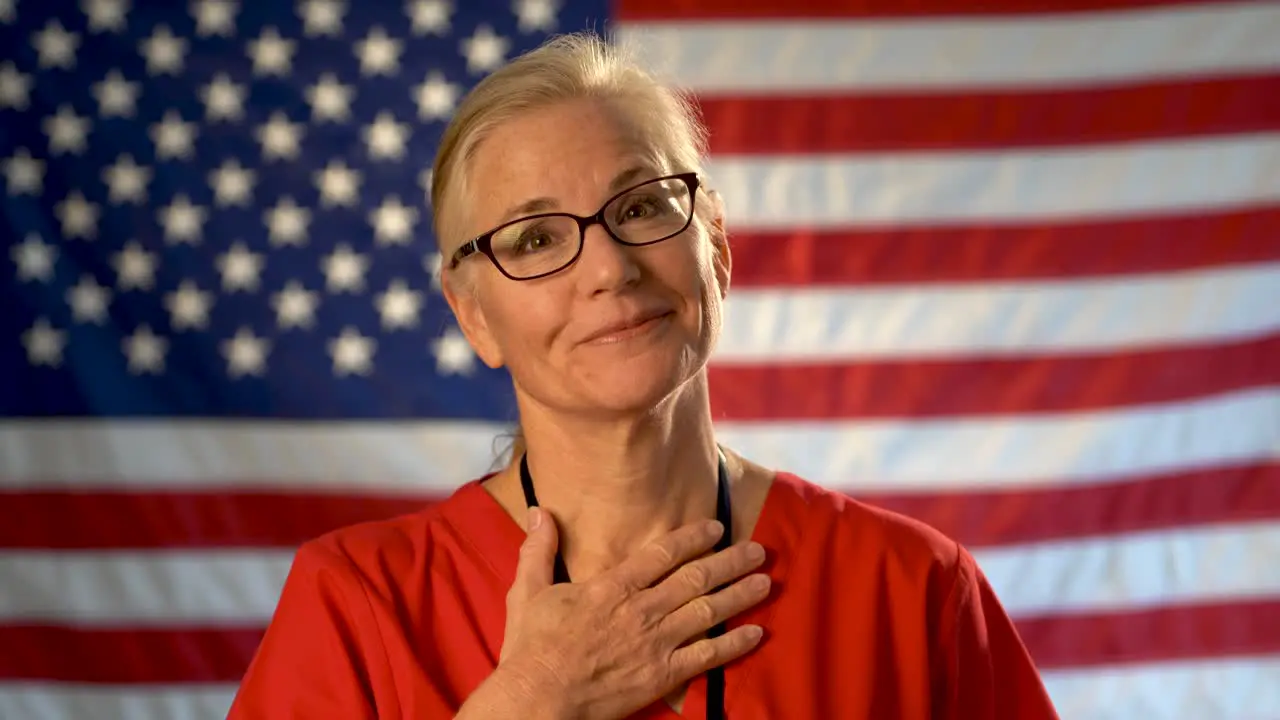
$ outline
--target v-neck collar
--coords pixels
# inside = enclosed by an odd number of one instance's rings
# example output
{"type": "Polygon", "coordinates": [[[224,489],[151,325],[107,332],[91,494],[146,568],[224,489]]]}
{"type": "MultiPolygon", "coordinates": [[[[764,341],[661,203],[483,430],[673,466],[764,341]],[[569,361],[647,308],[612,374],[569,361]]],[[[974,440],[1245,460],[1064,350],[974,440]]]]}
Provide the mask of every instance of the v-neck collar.
{"type": "MultiPolygon", "coordinates": [[[[482,485],[492,474],[461,485],[451,498],[441,506],[442,516],[467,543],[471,544],[504,588],[514,581],[521,546],[526,536],[523,529],[482,485]]],[[[800,544],[803,523],[786,522],[795,514],[794,504],[804,502],[794,486],[802,481],[790,474],[778,472],[770,485],[750,537],[766,548],[767,558],[762,570],[770,575],[776,588],[782,588],[794,553],[800,544]]],[[[636,720],[705,720],[706,686],[705,675],[699,675],[689,684],[681,713],[677,713],[661,699],[633,715],[636,720]]],[[[730,619],[729,628],[751,623],[765,627],[767,636],[779,598],[775,596],[763,604],[730,619]]],[[[748,677],[755,665],[747,655],[733,673],[727,674],[726,711],[732,708],[735,687],[749,686],[748,677]]]]}

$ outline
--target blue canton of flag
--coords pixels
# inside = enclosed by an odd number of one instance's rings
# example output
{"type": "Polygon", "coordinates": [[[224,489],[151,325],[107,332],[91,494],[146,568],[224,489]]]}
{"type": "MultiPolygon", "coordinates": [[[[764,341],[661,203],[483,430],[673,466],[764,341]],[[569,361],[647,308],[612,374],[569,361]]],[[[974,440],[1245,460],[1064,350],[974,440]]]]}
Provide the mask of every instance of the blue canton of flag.
{"type": "Polygon", "coordinates": [[[426,191],[435,147],[460,95],[488,72],[556,32],[603,25],[604,4],[534,0],[507,3],[391,2],[198,0],[192,3],[131,3],[127,0],[0,2],[0,178],[3,183],[0,284],[0,416],[176,416],[317,418],[418,417],[509,419],[514,411],[507,379],[479,363],[454,325],[441,295],[426,191]]]}

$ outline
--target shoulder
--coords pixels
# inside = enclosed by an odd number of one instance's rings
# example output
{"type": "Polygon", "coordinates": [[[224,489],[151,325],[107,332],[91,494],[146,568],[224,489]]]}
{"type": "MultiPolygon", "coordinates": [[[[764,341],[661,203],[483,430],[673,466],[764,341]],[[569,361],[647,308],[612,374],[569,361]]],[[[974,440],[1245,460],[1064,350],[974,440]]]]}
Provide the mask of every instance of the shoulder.
{"type": "Polygon", "coordinates": [[[921,521],[856,499],[848,494],[822,486],[786,472],[777,472],[768,502],[792,536],[795,549],[802,554],[821,557],[823,562],[833,566],[892,568],[896,573],[937,579],[949,584],[968,571],[972,561],[967,551],[953,539],[921,521]]]}
{"type": "Polygon", "coordinates": [[[291,573],[305,575],[328,575],[357,583],[380,594],[395,594],[393,586],[427,569],[440,552],[446,552],[457,544],[459,519],[465,522],[466,506],[476,492],[482,492],[476,479],[461,486],[447,498],[425,504],[421,509],[393,517],[343,526],[306,542],[297,549],[291,573]]]}

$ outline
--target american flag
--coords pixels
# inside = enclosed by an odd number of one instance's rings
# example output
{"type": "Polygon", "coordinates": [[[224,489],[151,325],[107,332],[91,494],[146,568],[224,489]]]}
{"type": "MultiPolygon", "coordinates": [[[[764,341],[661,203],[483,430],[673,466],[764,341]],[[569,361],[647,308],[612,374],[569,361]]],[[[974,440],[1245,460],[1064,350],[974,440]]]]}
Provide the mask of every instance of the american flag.
{"type": "Polygon", "coordinates": [[[968,545],[1004,599],[1064,718],[1277,718],[1280,704],[1280,5],[1142,0],[789,0],[668,0],[468,2],[0,0],[0,719],[222,718],[270,615],[297,544],[340,525],[415,509],[494,467],[515,412],[508,378],[477,363],[442,302],[425,188],[436,142],[460,95],[481,76],[559,30],[610,29],[697,97],[711,130],[710,181],[726,198],[735,263],[726,327],[710,373],[720,439],[756,460],[925,520],[968,545]]]}

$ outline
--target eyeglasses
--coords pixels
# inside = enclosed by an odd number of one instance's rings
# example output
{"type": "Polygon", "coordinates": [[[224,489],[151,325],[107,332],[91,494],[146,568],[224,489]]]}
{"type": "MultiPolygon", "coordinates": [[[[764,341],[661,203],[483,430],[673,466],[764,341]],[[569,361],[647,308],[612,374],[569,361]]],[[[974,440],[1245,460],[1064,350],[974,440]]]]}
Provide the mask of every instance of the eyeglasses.
{"type": "Polygon", "coordinates": [[[536,279],[558,272],[574,263],[581,255],[586,230],[596,224],[602,225],[613,240],[626,246],[643,246],[657,243],[682,233],[691,224],[695,196],[699,185],[697,173],[683,173],[653,179],[626,189],[609,199],[594,215],[585,217],[567,213],[547,213],[528,216],[503,224],[464,244],[451,256],[450,267],[455,269],[463,259],[478,252],[487,256],[505,277],[519,281],[536,279]]]}

